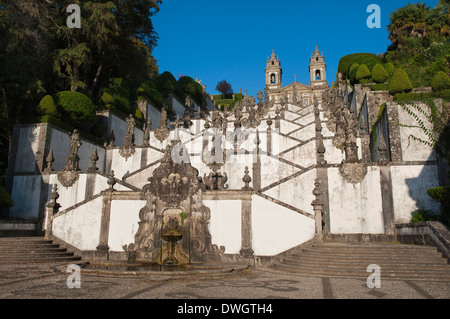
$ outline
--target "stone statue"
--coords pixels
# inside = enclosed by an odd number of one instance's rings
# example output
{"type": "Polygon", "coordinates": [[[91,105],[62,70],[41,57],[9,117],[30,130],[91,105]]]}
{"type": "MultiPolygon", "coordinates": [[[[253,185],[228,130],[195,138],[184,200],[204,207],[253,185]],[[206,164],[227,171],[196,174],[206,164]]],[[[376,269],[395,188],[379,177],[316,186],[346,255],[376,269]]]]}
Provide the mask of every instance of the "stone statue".
{"type": "Polygon", "coordinates": [[[70,155],[76,155],[78,154],[78,150],[82,143],[80,141],[80,135],[77,129],[74,129],[73,133],[69,135],[70,141],[70,148],[69,146],[70,151],[70,155]]]}
{"type": "Polygon", "coordinates": [[[131,113],[126,119],[128,134],[132,134],[132,135],[134,134],[135,122],[135,121],[131,113]]]}

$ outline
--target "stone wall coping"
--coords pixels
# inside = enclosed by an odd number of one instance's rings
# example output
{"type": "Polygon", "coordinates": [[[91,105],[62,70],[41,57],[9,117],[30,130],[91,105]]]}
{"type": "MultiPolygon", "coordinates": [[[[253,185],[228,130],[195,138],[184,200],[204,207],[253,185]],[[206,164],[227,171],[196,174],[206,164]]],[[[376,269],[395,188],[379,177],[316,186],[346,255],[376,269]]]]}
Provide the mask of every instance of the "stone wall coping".
{"type": "Polygon", "coordinates": [[[450,258],[450,230],[444,225],[440,222],[436,221],[424,221],[426,222],[409,223],[403,224],[399,224],[395,225],[397,231],[397,235],[428,235],[442,251],[446,255],[449,260],[450,258]]]}

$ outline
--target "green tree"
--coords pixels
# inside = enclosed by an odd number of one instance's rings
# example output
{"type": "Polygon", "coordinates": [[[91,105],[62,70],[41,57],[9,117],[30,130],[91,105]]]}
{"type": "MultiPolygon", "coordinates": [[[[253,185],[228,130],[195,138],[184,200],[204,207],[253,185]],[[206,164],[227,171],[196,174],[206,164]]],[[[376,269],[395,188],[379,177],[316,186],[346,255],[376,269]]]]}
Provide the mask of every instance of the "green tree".
{"type": "Polygon", "coordinates": [[[392,76],[393,72],[394,74],[395,68],[395,67],[392,62],[388,62],[385,67],[385,70],[388,74],[388,76],[392,76]]]}
{"type": "Polygon", "coordinates": [[[410,80],[407,74],[404,70],[400,69],[396,69],[396,70],[393,75],[389,85],[389,92],[391,95],[395,95],[395,94],[404,92],[408,92],[412,90],[412,85],[410,80]]]}
{"type": "Polygon", "coordinates": [[[447,74],[441,71],[440,71],[436,73],[436,74],[433,78],[432,83],[432,87],[433,91],[439,91],[447,89],[450,89],[450,79],[447,74]]]}
{"type": "Polygon", "coordinates": [[[389,76],[387,72],[384,67],[380,64],[376,64],[373,69],[372,72],[372,79],[374,82],[379,84],[382,83],[386,82],[389,76]]]}
{"type": "Polygon", "coordinates": [[[371,73],[370,71],[365,64],[363,64],[358,67],[356,75],[356,81],[360,82],[361,80],[368,79],[371,77],[371,73]]]}

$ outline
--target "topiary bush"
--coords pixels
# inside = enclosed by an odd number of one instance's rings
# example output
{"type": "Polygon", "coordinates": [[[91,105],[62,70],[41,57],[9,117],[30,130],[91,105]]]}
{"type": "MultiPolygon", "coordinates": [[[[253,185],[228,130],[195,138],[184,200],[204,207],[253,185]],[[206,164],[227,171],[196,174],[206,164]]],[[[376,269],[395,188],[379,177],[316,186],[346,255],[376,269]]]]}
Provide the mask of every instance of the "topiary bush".
{"type": "Polygon", "coordinates": [[[404,70],[400,69],[397,69],[394,73],[390,82],[389,87],[389,92],[392,96],[393,95],[404,92],[408,92],[412,90],[412,85],[410,80],[407,74],[404,70]]]}
{"type": "Polygon", "coordinates": [[[43,97],[39,103],[39,104],[36,109],[37,113],[41,115],[50,115],[56,117],[60,116],[59,115],[57,108],[57,106],[52,96],[51,95],[47,95],[43,97]]]}
{"type": "Polygon", "coordinates": [[[62,120],[65,121],[69,121],[71,124],[78,125],[88,122],[92,122],[96,117],[96,107],[88,96],[78,92],[68,91],[61,91],[63,92],[56,93],[53,97],[59,111],[60,111],[62,120]]]}
{"type": "Polygon", "coordinates": [[[381,64],[376,64],[372,70],[372,79],[374,83],[380,84],[386,82],[389,76],[387,71],[385,69],[381,64]]]}
{"type": "Polygon", "coordinates": [[[431,86],[433,91],[442,91],[448,89],[450,89],[450,79],[447,74],[441,71],[440,71],[436,73],[432,80],[431,86]]]}
{"type": "Polygon", "coordinates": [[[355,53],[342,57],[339,62],[338,68],[338,72],[342,73],[344,78],[350,79],[350,67],[355,63],[360,64],[358,65],[365,64],[370,71],[374,66],[376,64],[381,62],[380,58],[374,54],[370,53],[355,53]]]}
{"type": "Polygon", "coordinates": [[[149,80],[142,82],[138,88],[137,91],[138,100],[150,100],[150,98],[152,94],[152,90],[156,90],[156,86],[153,81],[149,80]]]}
{"type": "Polygon", "coordinates": [[[388,76],[391,76],[395,71],[395,67],[392,62],[390,62],[386,64],[385,69],[385,70],[388,74],[388,76]]]}
{"type": "Polygon", "coordinates": [[[116,95],[114,96],[113,97],[113,105],[120,111],[126,114],[130,114],[133,113],[133,107],[128,98],[122,96],[116,95]]]}
{"type": "Polygon", "coordinates": [[[356,83],[357,82],[356,77],[357,71],[360,65],[358,63],[354,63],[349,69],[349,78],[352,85],[356,83]]]}
{"type": "Polygon", "coordinates": [[[104,105],[109,105],[114,103],[114,98],[109,93],[105,91],[102,95],[101,100],[104,105]]]}
{"type": "Polygon", "coordinates": [[[370,79],[371,75],[371,73],[370,71],[365,64],[363,64],[359,66],[356,73],[356,81],[361,83],[361,80],[368,79],[370,79]]]}

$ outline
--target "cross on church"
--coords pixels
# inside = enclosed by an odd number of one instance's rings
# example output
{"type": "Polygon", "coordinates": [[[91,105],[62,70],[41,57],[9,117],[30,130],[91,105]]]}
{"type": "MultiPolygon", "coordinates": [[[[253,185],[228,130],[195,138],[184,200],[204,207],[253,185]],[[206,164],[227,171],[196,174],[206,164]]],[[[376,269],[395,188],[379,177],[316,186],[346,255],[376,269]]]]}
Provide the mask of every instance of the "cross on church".
{"type": "Polygon", "coordinates": [[[220,186],[223,184],[218,180],[222,180],[223,176],[220,172],[216,172],[213,176],[212,174],[212,178],[216,179],[215,180],[213,183],[213,186],[214,190],[221,190],[224,188],[220,186]]]}
{"type": "Polygon", "coordinates": [[[295,73],[294,75],[294,82],[296,82],[296,79],[297,75],[295,73]]]}

